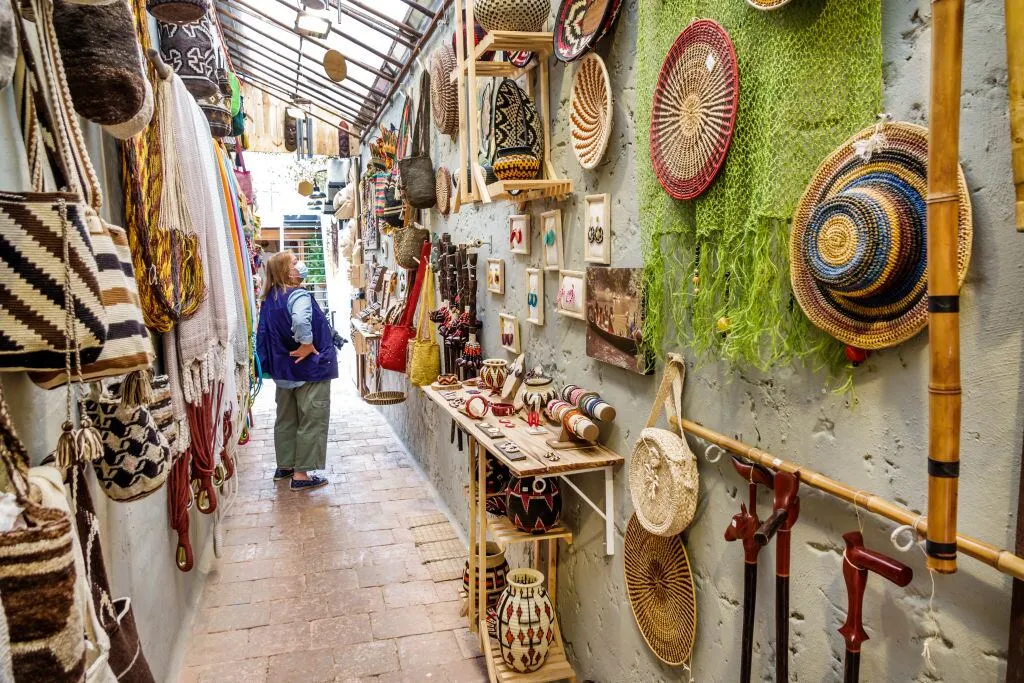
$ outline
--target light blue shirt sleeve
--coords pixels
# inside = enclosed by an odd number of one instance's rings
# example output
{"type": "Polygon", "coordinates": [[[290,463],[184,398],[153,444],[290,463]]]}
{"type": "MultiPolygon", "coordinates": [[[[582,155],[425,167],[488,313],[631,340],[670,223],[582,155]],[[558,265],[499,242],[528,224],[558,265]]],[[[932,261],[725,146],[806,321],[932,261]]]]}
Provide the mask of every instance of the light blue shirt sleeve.
{"type": "Polygon", "coordinates": [[[300,344],[308,344],[313,342],[312,321],[312,296],[309,291],[299,288],[290,293],[288,300],[288,309],[291,316],[293,337],[300,344]]]}

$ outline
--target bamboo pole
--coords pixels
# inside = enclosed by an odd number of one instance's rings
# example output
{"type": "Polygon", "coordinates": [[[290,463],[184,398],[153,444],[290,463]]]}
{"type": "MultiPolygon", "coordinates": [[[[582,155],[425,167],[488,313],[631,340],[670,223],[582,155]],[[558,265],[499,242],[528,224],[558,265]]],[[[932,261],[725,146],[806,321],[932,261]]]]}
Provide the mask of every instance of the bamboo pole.
{"type": "MultiPolygon", "coordinates": [[[[775,471],[800,473],[801,484],[814,488],[853,504],[859,508],[889,519],[899,524],[914,527],[919,534],[926,534],[930,526],[927,518],[865,490],[856,489],[819,473],[781,459],[769,453],[717,432],[685,418],[680,420],[673,416],[670,421],[692,435],[775,471]]],[[[955,544],[961,552],[1015,578],[1024,580],[1024,559],[1009,551],[971,537],[958,534],[955,538],[955,544]]]]}
{"type": "MultiPolygon", "coordinates": [[[[1008,638],[1006,683],[1024,683],[1024,581],[1018,578],[1013,581],[1011,596],[1009,632],[1008,638]]],[[[1024,470],[1019,474],[1018,487],[1017,516],[1016,526],[1015,549],[1018,555],[1024,554],[1024,470]]],[[[1024,461],[1024,446],[1022,446],[1022,461],[1024,461]]]]}
{"type": "Polygon", "coordinates": [[[1016,201],[1016,228],[1018,232],[1024,232],[1024,0],[1005,0],[1005,16],[1009,83],[1008,87],[1012,162],[1016,201]]]}
{"type": "Polygon", "coordinates": [[[929,522],[926,548],[928,568],[943,573],[956,572],[957,536],[957,508],[961,413],[958,248],[958,208],[959,130],[964,0],[932,0],[932,40],[928,169],[927,226],[930,373],[929,382],[928,516],[929,522]]]}

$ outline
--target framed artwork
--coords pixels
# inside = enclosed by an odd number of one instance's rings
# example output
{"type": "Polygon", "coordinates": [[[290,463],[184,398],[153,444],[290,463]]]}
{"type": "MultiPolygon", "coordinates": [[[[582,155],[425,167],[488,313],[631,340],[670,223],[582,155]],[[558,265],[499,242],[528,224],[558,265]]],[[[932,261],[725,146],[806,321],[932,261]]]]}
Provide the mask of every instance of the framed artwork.
{"type": "Polygon", "coordinates": [[[505,283],[504,260],[502,259],[492,258],[487,260],[487,291],[498,294],[504,294],[505,288],[505,283]]]}
{"type": "Polygon", "coordinates": [[[398,268],[397,273],[397,284],[396,293],[398,298],[404,300],[407,298],[409,283],[409,271],[403,268],[398,268]]]}
{"type": "Polygon", "coordinates": [[[539,326],[544,324],[544,308],[545,304],[544,295],[544,271],[536,268],[527,268],[526,273],[527,307],[527,321],[531,323],[539,326]]]}
{"type": "Polygon", "coordinates": [[[529,255],[531,250],[531,217],[528,213],[519,215],[510,215],[508,221],[509,247],[511,252],[518,254],[529,255]]]}
{"type": "Polygon", "coordinates": [[[557,209],[540,214],[543,241],[543,267],[545,271],[559,271],[564,267],[563,258],[561,211],[557,209]]]}
{"type": "Polygon", "coordinates": [[[584,261],[588,262],[608,265],[611,261],[611,235],[609,194],[604,194],[586,195],[585,202],[584,261]]]}
{"type": "Polygon", "coordinates": [[[582,320],[586,320],[586,310],[585,273],[578,271],[572,271],[560,270],[559,275],[559,287],[555,303],[555,310],[566,316],[582,320]]]}
{"type": "Polygon", "coordinates": [[[586,349],[588,357],[641,374],[653,374],[654,363],[650,353],[641,352],[640,344],[646,311],[646,304],[642,284],[643,268],[618,268],[588,267],[586,273],[586,286],[585,303],[587,324],[586,349]]]}
{"type": "Polygon", "coordinates": [[[521,354],[521,343],[519,321],[518,317],[510,314],[502,313],[500,319],[501,346],[512,353],[521,354]]]}

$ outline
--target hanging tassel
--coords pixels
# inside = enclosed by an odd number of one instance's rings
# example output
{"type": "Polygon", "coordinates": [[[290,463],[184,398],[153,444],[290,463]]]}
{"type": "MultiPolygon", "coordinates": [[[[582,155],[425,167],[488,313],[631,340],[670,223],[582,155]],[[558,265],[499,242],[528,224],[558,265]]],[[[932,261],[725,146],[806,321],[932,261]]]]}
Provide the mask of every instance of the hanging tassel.
{"type": "Polygon", "coordinates": [[[80,423],[81,427],[75,432],[75,446],[77,449],[77,456],[80,457],[82,462],[89,463],[93,463],[98,461],[103,457],[104,451],[101,435],[94,425],[91,419],[83,413],[80,423]]]}
{"type": "Polygon", "coordinates": [[[138,370],[128,373],[121,384],[121,408],[132,408],[140,406],[148,406],[153,400],[153,394],[149,371],[138,370]]]}
{"type": "Polygon", "coordinates": [[[65,421],[62,426],[62,432],[57,441],[56,452],[55,450],[57,466],[63,473],[67,473],[78,461],[78,448],[76,441],[73,424],[69,421],[65,421]]]}

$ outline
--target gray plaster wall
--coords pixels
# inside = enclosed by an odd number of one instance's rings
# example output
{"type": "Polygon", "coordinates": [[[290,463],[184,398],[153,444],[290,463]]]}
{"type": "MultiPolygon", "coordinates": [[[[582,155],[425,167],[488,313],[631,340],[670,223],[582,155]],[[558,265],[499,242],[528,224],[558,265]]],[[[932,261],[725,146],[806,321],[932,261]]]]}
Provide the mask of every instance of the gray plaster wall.
{"type": "MultiPolygon", "coordinates": [[[[130,503],[114,503],[94,486],[92,494],[101,526],[101,535],[108,572],[114,597],[130,596],[144,651],[157,681],[176,681],[185,639],[205,578],[203,571],[211,554],[212,526],[208,518],[193,511],[191,518],[191,536],[197,565],[189,574],[183,574],[173,565],[178,536],[169,529],[166,486],[143,500],[130,503]]],[[[65,416],[64,390],[42,391],[23,373],[0,373],[0,381],[17,430],[35,465],[54,450],[65,416]]],[[[116,224],[123,225],[119,152],[116,141],[102,133],[98,126],[83,121],[83,128],[93,164],[99,175],[104,195],[103,217],[116,224]]],[[[6,190],[29,190],[24,160],[25,156],[11,88],[0,92],[0,187],[6,190]]]]}
{"type": "MultiPolygon", "coordinates": [[[[1024,241],[1013,229],[1002,2],[968,1],[965,33],[961,154],[974,205],[974,255],[962,300],[963,415],[960,532],[1012,549],[1021,438],[1022,272],[1024,241]]],[[[920,549],[900,556],[888,540],[894,525],[843,502],[804,487],[800,520],[794,531],[791,609],[791,675],[793,680],[832,681],[842,677],[843,642],[836,631],[847,615],[840,535],[863,524],[867,545],[900,557],[914,568],[916,578],[906,590],[877,579],[870,580],[863,610],[870,639],[863,650],[862,681],[995,681],[1004,678],[1010,579],[962,554],[959,574],[934,577],[934,592],[920,549]]],[[[831,394],[824,376],[803,368],[781,367],[768,374],[735,370],[708,358],[695,365],[690,356],[683,411],[693,419],[785,458],[919,511],[926,507],[927,339],[922,335],[896,349],[873,354],[857,372],[855,394],[831,394]]],[[[569,653],[581,679],[606,682],[688,680],[685,672],[660,665],[639,634],[625,596],[621,537],[632,512],[625,468],[615,476],[617,554],[604,557],[603,522],[572,492],[565,492],[565,517],[576,534],[574,544],[562,548],[558,590],[559,614],[569,653]]],[[[566,113],[572,70],[556,64],[551,71],[552,100],[555,104],[552,156],[557,170],[576,182],[575,194],[563,203],[535,202],[528,207],[533,216],[558,205],[562,209],[567,269],[582,269],[582,197],[589,192],[612,194],[613,266],[641,266],[634,183],[634,59],[637,2],[629,0],[613,35],[597,48],[608,65],[615,97],[614,129],[606,158],[594,173],[581,170],[568,144],[566,113]]],[[[700,461],[701,496],[697,519],[684,535],[697,587],[699,626],[691,668],[699,681],[735,681],[739,666],[742,579],[740,546],[723,542],[723,533],[747,492],[725,459],[713,465],[704,459],[705,443],[689,440],[700,461]]],[[[640,377],[586,358],[583,323],[553,313],[554,274],[547,274],[545,326],[521,322],[528,365],[542,364],[560,383],[573,382],[598,390],[620,410],[607,444],[628,457],[656,389],[656,378],[640,377]]],[[[885,1],[883,24],[885,107],[899,119],[927,124],[930,3],[885,1]]],[[[497,344],[497,314],[506,310],[525,317],[524,269],[540,259],[509,254],[505,248],[506,221],[513,204],[470,205],[446,221],[432,211],[432,230],[451,232],[455,241],[492,240],[480,252],[481,266],[489,255],[506,259],[506,295],[480,294],[485,357],[512,357],[497,344]]],[[[463,525],[467,523],[466,458],[449,443],[449,420],[414,390],[406,404],[382,410],[463,525]]],[[[774,680],[773,552],[762,557],[754,662],[760,680],[774,680]]],[[[435,134],[432,148],[434,164],[458,168],[458,146],[435,134]]],[[[597,501],[603,498],[598,475],[585,475],[578,480],[597,501]]],[[[451,20],[434,41],[449,39],[454,24],[451,20]]],[[[396,123],[401,109],[396,104],[383,120],[396,123]]],[[[771,503],[762,493],[761,514],[771,503]]],[[[535,220],[534,253],[540,240],[535,220]]]]}

